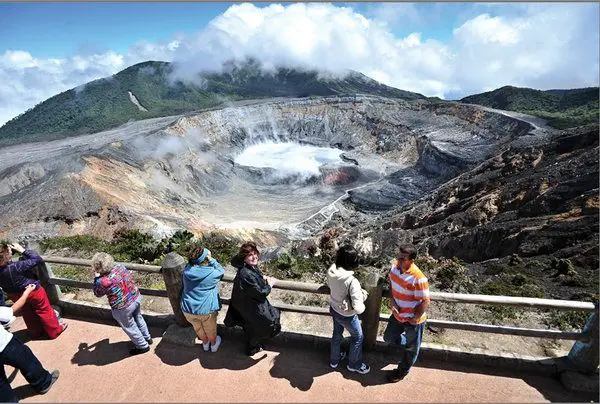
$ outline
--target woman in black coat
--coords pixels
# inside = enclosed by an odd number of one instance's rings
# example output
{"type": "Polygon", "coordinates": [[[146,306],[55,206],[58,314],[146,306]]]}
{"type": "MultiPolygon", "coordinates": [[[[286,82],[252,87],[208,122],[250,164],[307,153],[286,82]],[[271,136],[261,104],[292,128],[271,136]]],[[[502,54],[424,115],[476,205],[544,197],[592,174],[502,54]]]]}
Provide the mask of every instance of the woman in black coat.
{"type": "Polygon", "coordinates": [[[279,310],[272,306],[267,299],[275,279],[263,276],[257,265],[259,252],[254,242],[247,242],[242,245],[238,254],[231,263],[239,269],[233,283],[233,289],[229,308],[224,322],[227,327],[242,326],[246,336],[246,354],[252,356],[263,348],[263,341],[276,335],[281,331],[279,310]]]}

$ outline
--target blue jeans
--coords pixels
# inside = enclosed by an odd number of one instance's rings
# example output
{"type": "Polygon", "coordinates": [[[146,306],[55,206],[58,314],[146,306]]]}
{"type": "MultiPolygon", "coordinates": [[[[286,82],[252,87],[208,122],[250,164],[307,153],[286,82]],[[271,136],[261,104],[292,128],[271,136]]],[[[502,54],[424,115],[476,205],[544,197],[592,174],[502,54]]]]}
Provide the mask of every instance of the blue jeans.
{"type": "Polygon", "coordinates": [[[407,372],[413,366],[417,359],[422,341],[422,337],[426,322],[417,325],[413,325],[407,322],[400,322],[392,315],[391,315],[383,337],[384,341],[392,344],[404,346],[404,350],[398,365],[398,371],[407,372]]]}
{"type": "Polygon", "coordinates": [[[43,390],[50,385],[52,378],[50,373],[44,369],[42,365],[29,347],[20,342],[16,337],[13,337],[4,349],[0,354],[0,402],[17,402],[18,400],[14,393],[6,376],[4,365],[8,365],[20,370],[21,373],[34,390],[38,392],[43,390]]]}
{"type": "Polygon", "coordinates": [[[344,329],[345,329],[350,333],[351,339],[349,349],[349,366],[354,369],[358,369],[362,363],[362,350],[363,334],[360,321],[357,315],[349,316],[342,316],[330,307],[330,313],[333,319],[333,334],[331,340],[330,363],[337,364],[340,360],[341,342],[344,329]]]}
{"type": "Polygon", "coordinates": [[[118,310],[112,309],[112,314],[115,319],[134,344],[136,348],[144,349],[148,347],[149,345],[147,341],[151,339],[146,323],[141,313],[141,298],[138,298],[137,300],[124,309],[118,310]]]}

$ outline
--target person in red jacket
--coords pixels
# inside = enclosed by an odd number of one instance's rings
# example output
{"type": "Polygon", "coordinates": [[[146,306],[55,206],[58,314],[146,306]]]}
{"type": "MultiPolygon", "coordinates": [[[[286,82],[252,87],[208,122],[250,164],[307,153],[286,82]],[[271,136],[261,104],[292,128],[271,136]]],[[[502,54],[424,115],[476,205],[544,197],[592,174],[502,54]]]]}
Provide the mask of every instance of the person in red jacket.
{"type": "Polygon", "coordinates": [[[67,327],[67,323],[60,323],[44,289],[40,284],[32,270],[43,261],[41,256],[33,250],[26,249],[17,243],[10,244],[6,243],[0,243],[0,286],[8,295],[13,302],[17,301],[22,295],[26,287],[31,284],[35,286],[34,291],[30,293],[22,310],[22,314],[28,330],[32,338],[40,338],[46,335],[51,339],[57,338],[67,327]],[[12,261],[13,250],[22,255],[18,261],[12,261]]]}

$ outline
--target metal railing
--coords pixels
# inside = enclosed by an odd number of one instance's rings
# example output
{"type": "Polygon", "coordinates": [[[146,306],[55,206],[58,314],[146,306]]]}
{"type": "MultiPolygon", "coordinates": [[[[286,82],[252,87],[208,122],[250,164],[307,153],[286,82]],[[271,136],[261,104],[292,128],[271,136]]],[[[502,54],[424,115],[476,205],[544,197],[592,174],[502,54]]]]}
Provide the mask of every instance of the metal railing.
{"type": "MultiPolygon", "coordinates": [[[[519,297],[431,292],[431,301],[452,303],[496,305],[518,307],[530,309],[549,309],[594,312],[598,308],[590,302],[519,297]]],[[[520,336],[573,340],[581,340],[589,337],[586,333],[546,329],[535,329],[495,325],[428,319],[428,324],[433,327],[520,336]]],[[[179,309],[179,301],[181,293],[181,281],[177,282],[183,267],[181,260],[177,260],[178,264],[170,268],[130,263],[121,263],[131,270],[156,274],[175,271],[171,278],[165,276],[166,290],[140,288],[140,293],[146,295],[171,298],[174,313],[177,317],[179,309]]],[[[390,315],[381,313],[380,303],[383,297],[389,297],[389,292],[383,290],[380,280],[364,286],[370,294],[365,305],[373,310],[366,310],[362,317],[364,328],[372,330],[365,333],[366,344],[374,343],[380,321],[388,321],[390,315]]],[[[329,294],[328,285],[280,280],[276,280],[272,288],[300,292],[320,294],[329,294]]],[[[49,286],[68,286],[87,289],[92,289],[92,282],[77,281],[53,276],[50,268],[46,268],[46,281],[49,286]]],[[[273,305],[283,311],[329,316],[329,308],[276,303],[273,305]]],[[[78,266],[91,267],[91,260],[50,256],[44,256],[45,262],[78,266]]],[[[224,274],[223,281],[232,283],[234,276],[230,274],[224,274]]],[[[228,304],[230,299],[222,298],[223,303],[228,304]]],[[[59,300],[58,295],[53,300],[59,300]]]]}

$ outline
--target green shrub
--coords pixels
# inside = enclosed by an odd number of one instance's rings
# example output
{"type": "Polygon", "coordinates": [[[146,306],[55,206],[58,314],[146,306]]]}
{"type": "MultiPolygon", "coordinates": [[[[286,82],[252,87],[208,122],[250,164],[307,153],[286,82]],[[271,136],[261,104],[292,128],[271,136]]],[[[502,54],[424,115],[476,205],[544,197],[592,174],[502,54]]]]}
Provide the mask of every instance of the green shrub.
{"type": "Polygon", "coordinates": [[[151,234],[143,233],[136,229],[131,230],[124,230],[116,233],[114,238],[110,245],[110,251],[115,257],[115,259],[132,262],[135,261],[153,261],[163,253],[163,248],[160,244],[151,234]]]}
{"type": "MultiPolygon", "coordinates": [[[[82,267],[74,266],[52,265],[52,271],[54,276],[56,277],[68,279],[85,282],[93,282],[93,274],[91,268],[86,268],[82,267]]],[[[62,292],[67,293],[73,293],[81,289],[76,287],[70,286],[60,286],[62,292]]]]}
{"type": "Polygon", "coordinates": [[[108,242],[90,235],[77,235],[74,236],[46,238],[39,242],[42,252],[49,250],[56,250],[64,248],[68,248],[75,251],[95,252],[102,251],[106,251],[108,248],[108,242]]]}
{"type": "Polygon", "coordinates": [[[439,262],[435,271],[431,271],[435,273],[434,282],[441,290],[454,291],[470,291],[471,289],[472,283],[468,276],[468,270],[459,259],[453,258],[455,259],[443,259],[439,262]]]}
{"type": "Polygon", "coordinates": [[[561,330],[581,330],[585,324],[590,314],[586,312],[580,311],[571,311],[549,310],[549,314],[546,320],[546,324],[550,327],[557,328],[561,330]]]}
{"type": "Polygon", "coordinates": [[[242,243],[239,239],[233,238],[216,232],[202,236],[201,241],[205,247],[209,249],[213,258],[223,265],[230,263],[231,259],[237,254],[242,243]]]}

